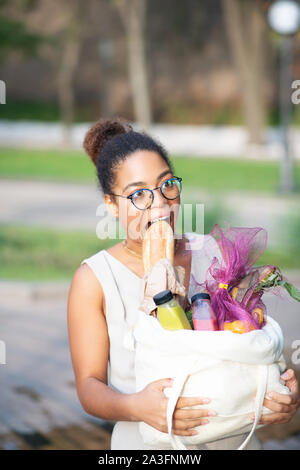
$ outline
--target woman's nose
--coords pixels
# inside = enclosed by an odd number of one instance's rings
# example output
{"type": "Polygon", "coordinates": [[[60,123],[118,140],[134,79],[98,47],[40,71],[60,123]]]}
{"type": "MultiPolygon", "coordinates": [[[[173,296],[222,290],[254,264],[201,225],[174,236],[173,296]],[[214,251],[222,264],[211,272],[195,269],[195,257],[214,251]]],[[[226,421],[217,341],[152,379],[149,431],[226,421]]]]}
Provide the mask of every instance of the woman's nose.
{"type": "Polygon", "coordinates": [[[160,189],[157,189],[153,191],[153,198],[152,207],[161,207],[167,205],[168,203],[167,199],[165,198],[164,197],[161,192],[160,189]]]}

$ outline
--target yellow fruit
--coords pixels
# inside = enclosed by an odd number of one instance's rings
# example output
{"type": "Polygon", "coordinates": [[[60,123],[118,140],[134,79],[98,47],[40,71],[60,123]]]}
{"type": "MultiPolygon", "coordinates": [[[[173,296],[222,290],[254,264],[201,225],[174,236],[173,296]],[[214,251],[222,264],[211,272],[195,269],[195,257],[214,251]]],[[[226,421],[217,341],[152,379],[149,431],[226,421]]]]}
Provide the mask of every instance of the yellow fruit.
{"type": "Polygon", "coordinates": [[[251,314],[256,321],[257,319],[260,325],[262,324],[264,319],[264,315],[262,309],[258,307],[253,310],[252,310],[251,314]]]}
{"type": "MultiPolygon", "coordinates": [[[[249,331],[245,322],[238,320],[231,322],[225,322],[223,327],[225,331],[231,331],[234,333],[241,334],[245,333],[249,331]]],[[[250,329],[252,330],[255,328],[251,325],[250,329]]]]}
{"type": "Polygon", "coordinates": [[[231,291],[230,293],[232,298],[235,300],[236,296],[238,292],[238,287],[234,287],[231,291]]]}

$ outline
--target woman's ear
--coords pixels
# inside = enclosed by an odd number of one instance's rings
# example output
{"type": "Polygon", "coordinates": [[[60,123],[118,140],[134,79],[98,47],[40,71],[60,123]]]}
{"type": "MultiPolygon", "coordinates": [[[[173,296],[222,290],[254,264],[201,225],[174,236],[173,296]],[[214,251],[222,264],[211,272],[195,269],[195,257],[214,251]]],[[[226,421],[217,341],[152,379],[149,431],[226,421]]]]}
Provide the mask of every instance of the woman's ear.
{"type": "Polygon", "coordinates": [[[114,202],[113,201],[110,195],[106,194],[104,194],[104,200],[106,207],[107,211],[116,218],[120,217],[119,216],[119,210],[117,204],[114,202]]]}

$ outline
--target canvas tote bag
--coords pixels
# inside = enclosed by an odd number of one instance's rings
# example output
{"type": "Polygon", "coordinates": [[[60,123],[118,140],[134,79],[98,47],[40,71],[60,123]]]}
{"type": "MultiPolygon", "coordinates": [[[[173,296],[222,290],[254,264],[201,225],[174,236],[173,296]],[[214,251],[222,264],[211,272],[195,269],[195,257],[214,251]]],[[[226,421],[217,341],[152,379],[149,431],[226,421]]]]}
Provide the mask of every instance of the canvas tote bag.
{"type": "Polygon", "coordinates": [[[175,449],[185,450],[188,445],[204,444],[223,438],[245,433],[249,434],[238,450],[244,449],[256,428],[261,427],[258,423],[261,413],[271,413],[271,411],[263,406],[264,395],[269,391],[288,394],[289,390],[280,380],[281,373],[287,368],[282,354],[283,338],[281,328],[275,320],[268,316],[267,323],[261,330],[256,330],[243,334],[236,334],[229,331],[204,331],[186,330],[168,331],[161,326],[157,318],[139,311],[138,321],[132,331],[131,349],[135,350],[136,391],[140,391],[152,381],[170,377],[174,378],[173,386],[165,389],[165,394],[169,397],[167,411],[168,433],[162,432],[143,422],[139,422],[139,430],[145,443],[159,448],[170,445],[175,449]],[[216,410],[217,416],[209,418],[209,424],[197,427],[198,434],[193,436],[179,436],[172,433],[172,418],[179,396],[211,398],[211,403],[198,407],[216,410]],[[250,413],[255,413],[254,424],[250,417],[250,413]]]}

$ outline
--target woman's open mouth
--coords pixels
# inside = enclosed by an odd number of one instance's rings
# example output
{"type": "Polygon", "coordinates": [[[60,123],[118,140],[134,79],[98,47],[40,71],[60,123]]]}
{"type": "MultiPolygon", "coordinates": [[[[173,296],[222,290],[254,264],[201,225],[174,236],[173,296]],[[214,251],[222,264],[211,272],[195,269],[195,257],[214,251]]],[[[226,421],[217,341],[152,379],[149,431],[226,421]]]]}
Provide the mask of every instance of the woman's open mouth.
{"type": "Polygon", "coordinates": [[[155,217],[147,222],[145,226],[145,230],[146,230],[154,223],[158,221],[164,220],[168,223],[169,223],[174,233],[174,212],[172,211],[167,215],[163,216],[155,217]]]}

